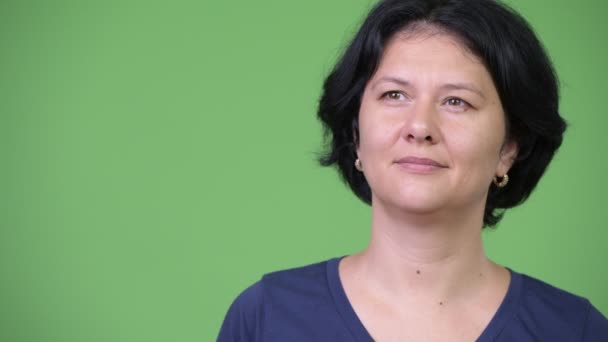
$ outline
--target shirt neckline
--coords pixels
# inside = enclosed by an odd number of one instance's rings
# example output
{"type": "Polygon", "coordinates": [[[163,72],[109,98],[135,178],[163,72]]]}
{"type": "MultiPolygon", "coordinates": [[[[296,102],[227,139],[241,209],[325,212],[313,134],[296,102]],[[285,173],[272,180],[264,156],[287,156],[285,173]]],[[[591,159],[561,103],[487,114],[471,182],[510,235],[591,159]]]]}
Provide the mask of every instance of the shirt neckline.
{"type": "MultiPolygon", "coordinates": [[[[339,276],[339,263],[343,256],[328,260],[326,270],[329,289],[339,314],[342,318],[355,341],[362,342],[373,342],[373,339],[360,320],[347,297],[339,276]]],[[[510,273],[511,277],[507,292],[498,309],[486,327],[476,341],[480,342],[493,341],[499,335],[506,325],[510,318],[514,315],[521,296],[522,280],[522,275],[507,268],[510,273]]]]}

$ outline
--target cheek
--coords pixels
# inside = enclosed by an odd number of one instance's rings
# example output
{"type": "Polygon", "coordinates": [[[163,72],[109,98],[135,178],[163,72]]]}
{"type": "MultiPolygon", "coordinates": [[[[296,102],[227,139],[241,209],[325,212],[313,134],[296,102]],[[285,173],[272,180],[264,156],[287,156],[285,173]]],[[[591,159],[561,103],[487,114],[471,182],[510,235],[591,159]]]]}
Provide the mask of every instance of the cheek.
{"type": "Polygon", "coordinates": [[[493,174],[496,167],[499,161],[499,155],[502,144],[502,134],[491,134],[495,132],[501,132],[499,127],[493,127],[493,125],[481,125],[480,129],[472,129],[471,125],[464,129],[460,130],[461,134],[456,134],[446,135],[446,139],[450,140],[449,146],[451,155],[460,160],[453,161],[458,164],[470,174],[493,174]]]}
{"type": "Polygon", "coordinates": [[[368,104],[367,105],[365,100],[362,104],[359,116],[359,126],[360,148],[360,153],[369,155],[366,157],[368,158],[372,157],[382,150],[389,148],[398,136],[398,123],[391,121],[391,117],[386,115],[372,105],[368,104]]]}
{"type": "Polygon", "coordinates": [[[360,145],[359,145],[361,156],[367,159],[374,159],[380,157],[390,151],[395,142],[399,137],[399,132],[398,125],[386,121],[379,117],[371,120],[361,117],[359,126],[360,138],[360,145]]]}
{"type": "Polygon", "coordinates": [[[401,128],[403,124],[403,115],[397,109],[388,109],[378,104],[372,99],[364,97],[360,110],[359,117],[359,129],[362,145],[365,149],[374,150],[374,153],[379,153],[378,149],[388,150],[399,140],[400,136],[401,128]]]}

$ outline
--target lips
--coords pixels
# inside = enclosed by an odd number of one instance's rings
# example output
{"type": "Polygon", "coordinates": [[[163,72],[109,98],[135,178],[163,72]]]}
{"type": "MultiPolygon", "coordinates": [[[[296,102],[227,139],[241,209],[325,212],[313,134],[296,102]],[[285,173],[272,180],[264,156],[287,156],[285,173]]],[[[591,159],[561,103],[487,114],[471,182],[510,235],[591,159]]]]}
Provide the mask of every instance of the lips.
{"type": "Polygon", "coordinates": [[[447,168],[447,165],[441,163],[433,159],[416,157],[409,156],[394,161],[401,166],[413,171],[430,171],[438,169],[447,168]]]}

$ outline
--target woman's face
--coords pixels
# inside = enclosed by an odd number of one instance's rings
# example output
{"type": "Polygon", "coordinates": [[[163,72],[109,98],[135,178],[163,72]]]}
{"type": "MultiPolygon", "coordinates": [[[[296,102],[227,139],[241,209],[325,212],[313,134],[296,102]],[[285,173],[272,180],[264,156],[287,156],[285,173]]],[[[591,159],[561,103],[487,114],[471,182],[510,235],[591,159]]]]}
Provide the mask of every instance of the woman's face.
{"type": "Polygon", "coordinates": [[[372,190],[372,205],[383,205],[417,213],[429,213],[448,210],[460,212],[471,208],[484,209],[489,185],[495,175],[502,176],[507,172],[517,151],[516,143],[505,143],[505,119],[500,100],[490,75],[480,60],[465,49],[457,39],[445,34],[421,33],[405,35],[399,33],[388,43],[377,71],[367,84],[362,98],[359,116],[359,143],[357,150],[365,176],[372,190]]]}

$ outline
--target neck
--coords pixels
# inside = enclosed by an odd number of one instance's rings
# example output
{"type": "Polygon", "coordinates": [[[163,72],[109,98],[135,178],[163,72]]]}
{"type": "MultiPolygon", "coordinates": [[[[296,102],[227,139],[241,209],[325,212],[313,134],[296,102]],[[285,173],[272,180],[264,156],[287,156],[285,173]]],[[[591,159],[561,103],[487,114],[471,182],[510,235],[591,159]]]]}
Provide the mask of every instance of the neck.
{"type": "Polygon", "coordinates": [[[442,216],[434,215],[409,215],[397,210],[391,212],[380,205],[372,206],[372,227],[370,243],[367,249],[352,257],[361,275],[377,291],[392,297],[410,297],[425,298],[434,300],[441,299],[465,298],[469,295],[473,295],[486,278],[492,274],[496,275],[498,267],[486,258],[483,248],[481,233],[483,207],[472,215],[446,214],[442,216]]]}

